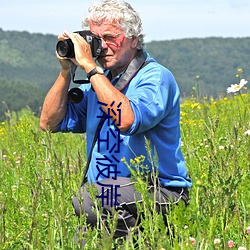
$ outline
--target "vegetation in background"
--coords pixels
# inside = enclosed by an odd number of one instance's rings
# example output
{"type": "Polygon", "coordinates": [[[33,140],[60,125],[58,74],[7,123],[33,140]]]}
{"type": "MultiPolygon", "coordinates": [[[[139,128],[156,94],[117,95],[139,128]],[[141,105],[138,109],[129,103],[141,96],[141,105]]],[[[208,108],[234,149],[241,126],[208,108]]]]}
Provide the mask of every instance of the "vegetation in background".
{"type": "Polygon", "coordinates": [[[183,39],[167,41],[156,41],[146,44],[146,49],[162,64],[169,68],[175,76],[180,87],[181,91],[183,97],[187,96],[188,98],[193,93],[192,86],[199,85],[200,96],[206,96],[216,98],[224,96],[225,90],[229,83],[234,83],[235,80],[232,72],[237,72],[238,67],[239,68],[245,69],[244,78],[249,79],[250,51],[250,38],[230,38],[208,37],[210,38],[199,39],[195,38],[191,39],[183,39]]]}
{"type": "MultiPolygon", "coordinates": [[[[90,228],[85,235],[87,239],[86,249],[105,249],[109,250],[116,246],[116,249],[151,249],[155,250],[184,249],[207,249],[211,250],[228,249],[250,249],[250,243],[250,132],[250,114],[249,110],[250,96],[244,89],[248,85],[240,87],[238,91],[220,99],[191,97],[181,104],[182,148],[193,183],[193,187],[190,192],[190,203],[186,208],[181,205],[172,208],[167,216],[170,225],[165,226],[162,222],[163,218],[153,210],[154,204],[147,194],[147,187],[139,175],[133,175],[139,181],[138,190],[143,194],[144,202],[139,208],[144,215],[139,233],[132,232],[125,241],[113,241],[111,236],[100,226],[100,230],[90,228]]],[[[82,134],[53,134],[41,132],[38,125],[38,119],[28,108],[19,112],[6,113],[6,118],[0,125],[0,249],[81,249],[77,239],[81,239],[81,234],[77,233],[76,228],[85,225],[84,215],[80,221],[74,215],[71,198],[77,191],[82,180],[83,169],[85,164],[85,141],[82,134]]],[[[129,164],[136,167],[143,165],[143,157],[139,156],[133,160],[129,164]]],[[[108,221],[112,233],[116,222],[108,221]]]]}
{"type": "MultiPolygon", "coordinates": [[[[183,99],[189,98],[192,95],[198,93],[199,97],[205,96],[217,98],[225,95],[225,89],[229,83],[233,84],[235,80],[233,72],[236,72],[238,68],[242,68],[245,72],[243,78],[250,79],[249,71],[250,59],[250,38],[221,38],[190,39],[184,39],[165,41],[154,41],[146,44],[146,49],[152,57],[172,71],[180,87],[183,99]],[[196,87],[197,92],[192,89],[196,87]]],[[[6,106],[13,111],[18,111],[28,106],[38,115],[47,91],[52,85],[57,77],[60,67],[55,55],[55,49],[57,37],[53,35],[31,34],[27,32],[7,31],[0,30],[0,121],[4,120],[4,113],[8,110],[6,106]]]]}
{"type": "MultiPolygon", "coordinates": [[[[246,89],[246,82],[240,79],[249,79],[250,52],[250,38],[206,38],[153,42],[146,44],[146,50],[161,63],[170,69],[174,74],[182,92],[181,117],[182,139],[182,148],[194,186],[190,192],[191,201],[187,208],[180,205],[172,208],[167,216],[167,220],[172,223],[166,226],[162,223],[163,217],[154,211],[154,202],[148,197],[146,183],[134,172],[134,178],[140,183],[137,187],[144,197],[144,203],[138,206],[143,215],[140,231],[134,230],[126,240],[113,241],[112,235],[117,221],[108,221],[111,232],[111,236],[103,229],[100,221],[100,230],[90,228],[85,235],[87,239],[86,249],[143,249],[163,250],[176,249],[237,249],[241,250],[250,248],[250,118],[250,96],[246,89]],[[236,77],[231,72],[237,72],[236,77]]],[[[39,130],[38,114],[46,92],[56,78],[59,68],[55,53],[56,36],[37,34],[30,34],[26,32],[6,32],[0,29],[0,173],[0,249],[80,249],[78,242],[82,236],[75,228],[86,226],[84,215],[79,221],[75,216],[71,202],[71,198],[79,188],[85,164],[85,141],[83,134],[55,134],[45,133],[39,130]]],[[[143,167],[143,157],[139,156],[128,163],[134,167],[143,167]]],[[[101,208],[97,201],[96,206],[97,214],[101,208]]]]}

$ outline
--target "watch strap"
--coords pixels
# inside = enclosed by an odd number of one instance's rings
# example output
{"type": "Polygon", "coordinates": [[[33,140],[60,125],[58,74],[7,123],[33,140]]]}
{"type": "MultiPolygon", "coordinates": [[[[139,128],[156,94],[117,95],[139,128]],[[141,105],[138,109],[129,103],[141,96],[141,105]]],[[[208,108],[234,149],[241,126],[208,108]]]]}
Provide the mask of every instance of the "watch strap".
{"type": "Polygon", "coordinates": [[[93,75],[97,74],[97,69],[96,68],[92,69],[88,74],[87,72],[87,78],[90,79],[93,75]]]}
{"type": "Polygon", "coordinates": [[[87,74],[87,78],[90,80],[91,77],[96,74],[102,74],[103,76],[104,72],[102,72],[98,71],[97,67],[93,69],[88,73],[87,74]]]}

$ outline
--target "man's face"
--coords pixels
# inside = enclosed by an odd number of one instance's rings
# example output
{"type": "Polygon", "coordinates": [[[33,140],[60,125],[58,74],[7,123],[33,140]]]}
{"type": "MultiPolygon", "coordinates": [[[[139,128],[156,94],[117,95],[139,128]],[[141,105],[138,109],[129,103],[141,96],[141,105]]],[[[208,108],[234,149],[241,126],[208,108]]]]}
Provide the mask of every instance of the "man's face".
{"type": "Polygon", "coordinates": [[[103,67],[112,71],[120,71],[124,69],[133,58],[135,53],[137,40],[135,39],[130,39],[125,36],[124,31],[119,28],[118,26],[104,21],[101,25],[90,21],[90,29],[92,33],[101,38],[103,51],[101,55],[98,59],[98,61],[103,67]]]}

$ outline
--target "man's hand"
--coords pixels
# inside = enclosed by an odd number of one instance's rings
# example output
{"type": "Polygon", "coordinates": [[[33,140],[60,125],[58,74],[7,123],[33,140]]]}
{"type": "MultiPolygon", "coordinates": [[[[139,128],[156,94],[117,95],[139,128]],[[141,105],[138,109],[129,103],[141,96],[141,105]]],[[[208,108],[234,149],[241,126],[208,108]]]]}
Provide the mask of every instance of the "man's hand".
{"type": "Polygon", "coordinates": [[[65,31],[62,36],[63,36],[64,40],[70,38],[74,45],[75,57],[76,58],[70,58],[70,61],[74,63],[75,65],[79,66],[86,71],[87,74],[90,70],[91,70],[96,67],[96,64],[92,56],[91,47],[81,35],[77,33],[73,33],[65,31]]]}

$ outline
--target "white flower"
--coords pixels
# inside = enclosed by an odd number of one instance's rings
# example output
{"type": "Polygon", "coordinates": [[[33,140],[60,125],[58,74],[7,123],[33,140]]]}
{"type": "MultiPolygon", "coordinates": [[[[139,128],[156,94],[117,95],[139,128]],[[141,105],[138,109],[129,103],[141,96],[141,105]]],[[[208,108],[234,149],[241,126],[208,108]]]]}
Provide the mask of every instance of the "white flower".
{"type": "Polygon", "coordinates": [[[246,136],[250,136],[250,130],[248,130],[244,132],[245,137],[246,136]]]}
{"type": "Polygon", "coordinates": [[[237,249],[240,250],[247,250],[246,247],[241,246],[237,249]]]}
{"type": "Polygon", "coordinates": [[[25,211],[24,207],[21,207],[20,209],[20,213],[23,214],[25,211]]]}
{"type": "Polygon", "coordinates": [[[192,245],[195,245],[196,243],[196,239],[194,237],[190,237],[189,239],[192,245]]]}
{"type": "Polygon", "coordinates": [[[221,242],[222,241],[218,238],[217,238],[215,239],[214,240],[214,244],[220,244],[221,242]]]}
{"type": "Polygon", "coordinates": [[[221,240],[219,239],[214,239],[214,243],[215,245],[220,244],[221,240]]]}
{"type": "Polygon", "coordinates": [[[238,84],[231,84],[231,86],[227,88],[227,93],[234,93],[239,91],[245,86],[248,81],[244,80],[246,79],[241,79],[240,83],[238,84]]]}

